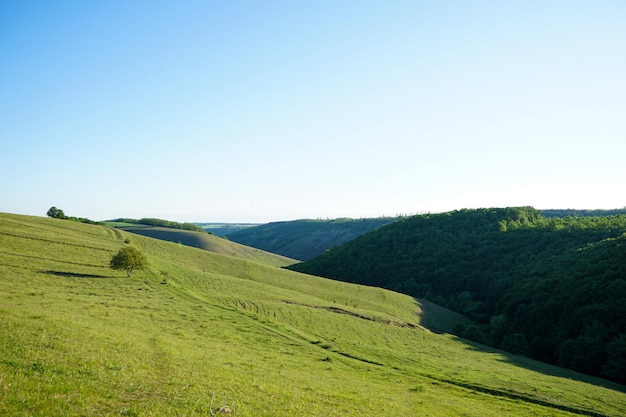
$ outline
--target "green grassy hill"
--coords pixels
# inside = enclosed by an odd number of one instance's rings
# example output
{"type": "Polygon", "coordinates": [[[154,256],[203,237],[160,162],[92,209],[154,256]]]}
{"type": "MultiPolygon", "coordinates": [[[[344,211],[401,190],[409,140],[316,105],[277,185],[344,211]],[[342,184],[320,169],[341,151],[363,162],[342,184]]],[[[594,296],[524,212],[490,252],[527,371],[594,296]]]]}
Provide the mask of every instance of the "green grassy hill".
{"type": "Polygon", "coordinates": [[[426,330],[430,314],[440,327],[450,327],[456,319],[431,306],[422,306],[413,298],[386,290],[313,277],[259,263],[128,233],[107,227],[43,218],[0,213],[0,416],[215,416],[228,409],[236,416],[469,416],[535,415],[540,416],[623,416],[626,412],[626,387],[498,351],[451,336],[426,330]],[[108,269],[109,258],[123,246],[126,238],[150,260],[147,270],[134,272],[133,277],[108,269]]]}
{"type": "Polygon", "coordinates": [[[195,223],[206,231],[221,237],[252,227],[256,227],[262,225],[259,223],[195,223]]]}
{"type": "Polygon", "coordinates": [[[243,259],[264,263],[275,266],[287,266],[295,263],[298,261],[283,256],[247,246],[210,234],[164,227],[159,227],[140,225],[123,225],[122,230],[136,234],[155,238],[184,245],[203,249],[212,252],[237,257],[243,259]]]}
{"type": "Polygon", "coordinates": [[[537,359],[591,374],[603,376],[622,383],[626,380],[626,215],[547,218],[533,208],[519,208],[466,210],[404,218],[345,244],[313,260],[289,267],[299,271],[346,281],[388,288],[427,299],[455,310],[481,323],[484,327],[468,326],[458,328],[458,334],[516,353],[522,353],[537,359]]]}
{"type": "Polygon", "coordinates": [[[327,220],[302,220],[275,222],[247,228],[227,235],[230,240],[249,246],[258,248],[294,259],[303,260],[309,260],[336,246],[372,231],[395,220],[395,218],[385,218],[352,219],[346,218],[327,220]]]}

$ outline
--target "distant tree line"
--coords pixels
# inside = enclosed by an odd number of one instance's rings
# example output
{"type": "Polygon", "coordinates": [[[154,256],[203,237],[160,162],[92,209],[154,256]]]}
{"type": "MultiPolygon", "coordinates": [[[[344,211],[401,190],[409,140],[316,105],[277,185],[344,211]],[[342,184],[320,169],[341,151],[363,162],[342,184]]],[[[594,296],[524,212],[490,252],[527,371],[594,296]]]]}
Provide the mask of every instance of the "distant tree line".
{"type": "Polygon", "coordinates": [[[164,227],[199,232],[204,233],[208,233],[205,229],[193,223],[182,223],[166,220],[154,218],[142,218],[138,220],[137,219],[123,218],[119,218],[110,221],[117,222],[121,222],[125,223],[145,225],[159,227],[164,227]]]}
{"type": "Polygon", "coordinates": [[[53,206],[48,210],[47,215],[48,217],[67,220],[79,222],[89,224],[103,224],[102,222],[98,222],[91,220],[87,218],[68,216],[66,216],[63,210],[57,208],[53,206]]]}
{"type": "Polygon", "coordinates": [[[626,214],[626,207],[620,209],[599,209],[591,210],[569,209],[558,209],[542,210],[541,212],[544,217],[581,217],[600,216],[604,216],[619,215],[626,214]]]}
{"type": "Polygon", "coordinates": [[[476,325],[458,326],[458,335],[512,352],[579,371],[608,378],[622,383],[626,382],[626,246],[626,215],[546,217],[539,211],[529,207],[516,208],[467,210],[402,218],[304,263],[293,265],[290,269],[351,282],[383,287],[430,300],[464,314],[475,321],[476,325]]]}

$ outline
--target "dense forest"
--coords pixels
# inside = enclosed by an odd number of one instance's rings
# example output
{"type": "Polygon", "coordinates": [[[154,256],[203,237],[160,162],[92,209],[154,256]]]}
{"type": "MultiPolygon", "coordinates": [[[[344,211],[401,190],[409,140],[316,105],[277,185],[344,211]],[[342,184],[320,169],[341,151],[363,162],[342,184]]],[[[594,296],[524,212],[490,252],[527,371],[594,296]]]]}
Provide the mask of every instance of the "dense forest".
{"type": "Polygon", "coordinates": [[[622,383],[626,382],[626,235],[626,215],[547,217],[533,207],[463,210],[440,214],[421,215],[403,218],[333,249],[314,259],[289,267],[294,270],[351,282],[384,287],[427,299],[462,313],[475,321],[477,325],[458,327],[459,335],[509,351],[590,374],[602,376],[622,383]]]}
{"type": "Polygon", "coordinates": [[[274,222],[244,229],[240,231],[226,235],[227,238],[235,242],[299,260],[309,260],[323,253],[329,249],[367,233],[397,219],[389,217],[358,219],[344,218],[328,220],[317,220],[307,219],[291,221],[274,222]]]}

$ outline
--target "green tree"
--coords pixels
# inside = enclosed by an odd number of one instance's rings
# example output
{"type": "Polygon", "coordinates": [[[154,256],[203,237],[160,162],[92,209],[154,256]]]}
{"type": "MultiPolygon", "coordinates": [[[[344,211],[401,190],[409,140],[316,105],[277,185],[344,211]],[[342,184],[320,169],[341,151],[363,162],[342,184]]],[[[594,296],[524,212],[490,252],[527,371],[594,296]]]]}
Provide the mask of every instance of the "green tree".
{"type": "Polygon", "coordinates": [[[110,264],[110,268],[117,270],[122,270],[126,271],[129,278],[132,274],[133,270],[137,270],[144,269],[147,264],[147,260],[146,256],[134,247],[124,247],[116,254],[111,259],[110,264]]]}
{"type": "Polygon", "coordinates": [[[50,208],[47,213],[47,216],[53,218],[65,219],[66,217],[63,211],[63,210],[57,208],[53,206],[53,207],[50,208]]]}
{"type": "Polygon", "coordinates": [[[504,336],[501,346],[502,349],[515,354],[521,354],[526,355],[528,351],[528,343],[524,335],[516,333],[504,336]]]}
{"type": "Polygon", "coordinates": [[[605,364],[603,370],[603,375],[622,383],[626,383],[626,334],[622,334],[609,344],[607,349],[608,353],[608,359],[605,364]]]}

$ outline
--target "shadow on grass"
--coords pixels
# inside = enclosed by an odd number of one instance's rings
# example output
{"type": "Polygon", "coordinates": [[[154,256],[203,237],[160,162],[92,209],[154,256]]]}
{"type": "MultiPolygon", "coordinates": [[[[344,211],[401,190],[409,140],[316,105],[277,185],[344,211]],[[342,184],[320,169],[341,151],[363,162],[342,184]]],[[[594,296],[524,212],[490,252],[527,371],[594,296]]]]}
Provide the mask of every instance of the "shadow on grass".
{"type": "MultiPolygon", "coordinates": [[[[454,333],[454,328],[459,324],[472,324],[473,322],[462,315],[423,299],[414,298],[421,310],[420,324],[432,332],[440,334],[445,333],[449,334],[462,343],[470,350],[499,355],[499,361],[547,375],[580,381],[613,390],[626,393],[626,386],[598,377],[588,375],[554,365],[538,361],[522,355],[512,354],[499,349],[460,337],[454,333]]],[[[587,415],[596,415],[585,410],[582,414],[587,415]]],[[[580,410],[575,410],[576,413],[581,414],[580,410]]]]}
{"type": "Polygon", "coordinates": [[[464,325],[468,324],[472,324],[472,321],[460,314],[421,298],[414,298],[421,312],[420,319],[420,324],[432,332],[437,334],[448,333],[453,333],[456,326],[460,324],[464,325]]]}
{"type": "Polygon", "coordinates": [[[90,279],[97,278],[112,278],[112,276],[107,276],[94,274],[78,273],[62,271],[46,270],[48,271],[42,271],[42,273],[48,274],[61,277],[78,278],[86,278],[90,279]]]}
{"type": "Polygon", "coordinates": [[[594,385],[617,391],[626,393],[626,386],[599,377],[583,374],[576,371],[535,360],[525,356],[513,354],[485,345],[456,336],[453,336],[456,340],[466,345],[471,350],[500,355],[499,361],[507,363],[533,371],[547,375],[569,379],[594,385]]]}

